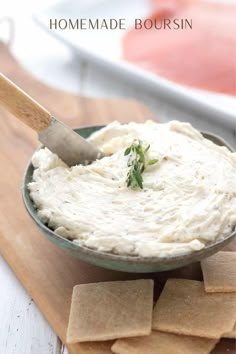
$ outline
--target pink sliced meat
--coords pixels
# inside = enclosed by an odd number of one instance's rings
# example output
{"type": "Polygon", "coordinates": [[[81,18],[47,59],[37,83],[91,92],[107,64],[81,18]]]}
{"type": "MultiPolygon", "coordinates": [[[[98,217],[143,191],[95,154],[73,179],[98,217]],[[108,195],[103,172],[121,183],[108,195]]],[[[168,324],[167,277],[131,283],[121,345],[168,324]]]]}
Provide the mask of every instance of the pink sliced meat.
{"type": "Polygon", "coordinates": [[[124,59],[161,76],[176,82],[193,87],[232,95],[236,95],[236,4],[219,3],[196,0],[153,0],[154,13],[147,17],[152,20],[153,25],[153,29],[132,29],[123,37],[123,55],[124,59]],[[171,26],[174,27],[174,19],[183,19],[186,29],[181,29],[167,28],[157,29],[154,27],[155,19],[158,27],[164,26],[164,19],[171,20],[171,26]],[[185,18],[192,24],[192,30],[185,21],[185,18]]]}

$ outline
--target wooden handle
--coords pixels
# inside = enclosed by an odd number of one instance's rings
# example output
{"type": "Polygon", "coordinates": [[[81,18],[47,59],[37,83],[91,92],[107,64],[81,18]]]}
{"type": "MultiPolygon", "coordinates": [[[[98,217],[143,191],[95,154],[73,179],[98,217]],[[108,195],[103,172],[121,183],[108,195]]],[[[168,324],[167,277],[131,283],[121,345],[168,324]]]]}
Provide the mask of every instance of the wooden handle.
{"type": "Polygon", "coordinates": [[[0,104],[24,123],[33,129],[38,132],[43,130],[48,127],[51,118],[51,114],[28,95],[2,74],[0,72],[0,104]]]}

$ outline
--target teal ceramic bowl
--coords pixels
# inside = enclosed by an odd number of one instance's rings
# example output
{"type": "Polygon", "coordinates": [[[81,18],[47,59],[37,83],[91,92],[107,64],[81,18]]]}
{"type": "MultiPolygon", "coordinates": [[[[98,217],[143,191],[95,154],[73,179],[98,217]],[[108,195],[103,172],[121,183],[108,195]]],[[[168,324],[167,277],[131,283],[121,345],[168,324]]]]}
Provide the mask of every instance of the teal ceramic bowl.
{"type": "MultiPolygon", "coordinates": [[[[42,223],[37,214],[37,212],[30,197],[27,187],[28,183],[32,181],[32,177],[34,169],[31,162],[29,162],[24,175],[22,193],[25,206],[29,214],[40,230],[42,234],[57,246],[68,253],[72,256],[97,266],[119,271],[144,273],[165,271],[179,268],[194,262],[198,261],[215,253],[229,243],[236,234],[236,229],[232,234],[220,241],[208,245],[203,249],[187,255],[182,256],[168,257],[162,258],[158,257],[148,257],[146,258],[130,256],[124,256],[107,253],[104,253],[84,247],[82,247],[58,235],[51,229],[42,223]]],[[[86,138],[94,132],[102,128],[104,126],[94,126],[76,129],[74,130],[83,137],[86,138]]],[[[203,133],[205,137],[217,144],[226,146],[231,150],[233,149],[220,138],[210,133],[203,133]]]]}

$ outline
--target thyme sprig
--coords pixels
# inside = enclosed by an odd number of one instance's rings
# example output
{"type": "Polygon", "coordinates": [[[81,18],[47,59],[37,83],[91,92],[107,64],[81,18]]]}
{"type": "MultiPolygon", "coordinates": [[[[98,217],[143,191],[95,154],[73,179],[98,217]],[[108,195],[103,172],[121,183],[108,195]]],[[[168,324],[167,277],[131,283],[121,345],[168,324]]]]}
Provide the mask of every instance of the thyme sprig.
{"type": "Polygon", "coordinates": [[[142,175],[145,170],[148,166],[152,165],[158,162],[158,160],[156,159],[148,159],[146,158],[146,154],[150,148],[150,143],[148,146],[144,147],[143,142],[140,140],[134,140],[134,142],[128,147],[127,148],[124,153],[125,156],[130,155],[127,164],[130,168],[127,174],[127,178],[126,181],[127,183],[127,187],[131,187],[133,189],[138,188],[143,189],[143,179],[142,175]]]}

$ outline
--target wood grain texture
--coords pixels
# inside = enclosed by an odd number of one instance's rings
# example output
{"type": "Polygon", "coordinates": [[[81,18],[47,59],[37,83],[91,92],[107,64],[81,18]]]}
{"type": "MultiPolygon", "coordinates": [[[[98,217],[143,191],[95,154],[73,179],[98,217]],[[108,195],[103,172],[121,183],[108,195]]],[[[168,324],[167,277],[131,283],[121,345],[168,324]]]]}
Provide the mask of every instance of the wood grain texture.
{"type": "Polygon", "coordinates": [[[45,354],[60,354],[61,344],[60,342],[49,325],[38,310],[33,300],[20,285],[19,281],[15,280],[14,275],[1,256],[0,257],[0,272],[1,294],[0,309],[1,319],[0,342],[0,354],[45,354]]]}
{"type": "Polygon", "coordinates": [[[38,132],[39,132],[47,128],[50,122],[51,116],[49,112],[40,105],[27,94],[6,77],[0,73],[0,105],[4,107],[16,117],[31,128],[38,132]]]}
{"type": "MultiPolygon", "coordinates": [[[[139,278],[139,274],[129,274],[110,271],[87,264],[73,258],[60,250],[44,238],[30,219],[24,209],[20,192],[22,177],[25,166],[33,151],[38,144],[34,132],[28,127],[23,125],[4,110],[0,109],[1,148],[0,153],[0,163],[2,167],[0,178],[0,195],[1,199],[0,210],[0,251],[41,310],[55,331],[64,343],[68,320],[72,289],[75,284],[120,279],[130,279],[139,278]]],[[[0,44],[0,70],[6,75],[12,79],[57,117],[72,127],[88,124],[97,124],[106,123],[117,118],[122,122],[133,120],[140,122],[148,118],[152,118],[152,114],[142,105],[132,100],[94,99],[80,97],[50,88],[32,78],[29,74],[23,71],[9,54],[4,46],[0,44]]],[[[155,280],[156,297],[159,294],[167,277],[183,277],[197,279],[202,279],[198,264],[177,271],[151,275],[155,280]]],[[[89,347],[84,344],[77,344],[68,347],[70,354],[83,354],[87,352],[91,354],[104,354],[110,352],[108,347],[94,344],[89,347]]],[[[234,341],[221,341],[220,351],[216,349],[213,354],[234,354],[234,341]]],[[[231,248],[235,249],[235,245],[231,244],[231,248]]]]}

